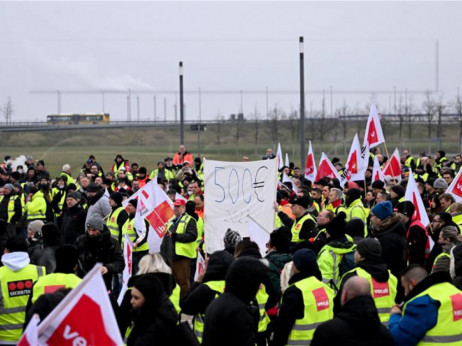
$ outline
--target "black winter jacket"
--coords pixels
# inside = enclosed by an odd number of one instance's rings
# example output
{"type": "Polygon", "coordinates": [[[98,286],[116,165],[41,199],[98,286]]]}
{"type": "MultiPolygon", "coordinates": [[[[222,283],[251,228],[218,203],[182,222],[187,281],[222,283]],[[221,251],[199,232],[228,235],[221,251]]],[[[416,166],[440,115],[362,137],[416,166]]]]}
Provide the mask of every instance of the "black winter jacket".
{"type": "Polygon", "coordinates": [[[78,237],[85,234],[85,230],[86,210],[83,209],[79,203],[70,208],[64,207],[63,214],[61,220],[61,234],[65,244],[74,244],[78,237]]]}

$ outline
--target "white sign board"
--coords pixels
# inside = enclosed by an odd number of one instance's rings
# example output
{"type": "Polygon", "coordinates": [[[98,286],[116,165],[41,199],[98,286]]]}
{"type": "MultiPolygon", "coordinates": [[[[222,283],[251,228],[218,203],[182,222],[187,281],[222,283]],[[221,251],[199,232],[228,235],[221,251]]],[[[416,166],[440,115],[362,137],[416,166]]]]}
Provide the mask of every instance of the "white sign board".
{"type": "Polygon", "coordinates": [[[224,248],[223,236],[228,228],[238,232],[243,237],[249,237],[248,224],[249,216],[267,232],[272,232],[274,228],[275,214],[273,205],[276,199],[277,181],[277,159],[245,162],[232,162],[204,160],[204,181],[205,185],[204,204],[204,217],[205,249],[208,254],[224,248]]]}

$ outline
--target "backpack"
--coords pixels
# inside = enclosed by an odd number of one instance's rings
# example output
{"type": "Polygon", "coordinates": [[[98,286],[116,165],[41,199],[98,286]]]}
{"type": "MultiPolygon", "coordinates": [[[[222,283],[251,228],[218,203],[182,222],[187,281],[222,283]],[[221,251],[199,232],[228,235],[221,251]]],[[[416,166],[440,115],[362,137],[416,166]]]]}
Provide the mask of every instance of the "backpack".
{"type": "Polygon", "coordinates": [[[356,267],[354,256],[355,251],[350,251],[352,252],[346,253],[344,254],[339,265],[339,278],[342,278],[344,274],[353,269],[356,267]]]}

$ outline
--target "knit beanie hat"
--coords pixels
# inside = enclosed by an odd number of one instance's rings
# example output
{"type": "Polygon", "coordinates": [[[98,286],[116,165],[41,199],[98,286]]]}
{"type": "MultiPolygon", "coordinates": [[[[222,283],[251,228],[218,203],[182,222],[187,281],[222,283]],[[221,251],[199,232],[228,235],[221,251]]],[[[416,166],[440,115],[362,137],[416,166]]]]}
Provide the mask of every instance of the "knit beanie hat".
{"type": "Polygon", "coordinates": [[[76,191],[77,192],[71,192],[67,194],[67,198],[72,198],[77,201],[80,200],[81,200],[82,197],[80,192],[76,191]]]}
{"type": "Polygon", "coordinates": [[[392,191],[398,195],[398,198],[400,198],[404,197],[405,193],[405,191],[402,186],[398,185],[394,185],[396,186],[391,187],[391,191],[392,191]]]}
{"type": "Polygon", "coordinates": [[[448,187],[448,185],[446,181],[442,178],[437,178],[433,184],[433,187],[436,189],[447,189],[448,187]]]}
{"type": "Polygon", "coordinates": [[[382,248],[380,243],[377,239],[371,238],[367,238],[358,242],[356,249],[361,256],[366,259],[377,261],[380,260],[382,253],[382,248]]]}
{"type": "Polygon", "coordinates": [[[102,219],[99,215],[94,214],[89,217],[87,221],[86,226],[88,228],[90,227],[98,230],[103,231],[104,227],[102,219]]]}
{"type": "Polygon", "coordinates": [[[150,275],[141,275],[134,283],[134,287],[142,293],[145,299],[145,303],[146,307],[152,308],[156,308],[158,306],[161,296],[165,291],[164,285],[162,283],[156,276],[150,275]]]}
{"type": "Polygon", "coordinates": [[[111,199],[118,205],[122,204],[123,197],[119,192],[115,192],[110,195],[110,199],[111,199]]]}
{"type": "Polygon", "coordinates": [[[358,188],[351,188],[344,194],[349,197],[350,197],[351,201],[354,201],[360,198],[361,196],[361,190],[358,188]]]}
{"type": "Polygon", "coordinates": [[[326,226],[326,232],[333,238],[340,237],[345,235],[346,223],[346,214],[343,212],[341,212],[331,220],[326,226]]]}
{"type": "Polygon", "coordinates": [[[384,183],[384,182],[380,180],[377,180],[373,182],[371,186],[374,189],[383,189],[385,184],[384,183]]]}
{"type": "Polygon", "coordinates": [[[130,204],[135,208],[137,208],[138,200],[134,198],[128,201],[129,205],[130,204]]]}
{"type": "Polygon", "coordinates": [[[229,229],[225,232],[224,239],[224,245],[227,250],[233,253],[236,246],[242,239],[242,238],[239,233],[233,230],[229,229]]]}
{"type": "Polygon", "coordinates": [[[302,272],[311,271],[317,264],[317,256],[315,252],[313,250],[309,249],[301,249],[297,251],[296,251],[294,255],[293,256],[293,262],[295,266],[298,270],[302,272]]]}
{"type": "Polygon", "coordinates": [[[44,224],[44,222],[40,220],[34,220],[36,221],[32,221],[28,226],[28,229],[32,231],[34,235],[37,234],[41,236],[42,234],[42,228],[44,224]]]}
{"type": "Polygon", "coordinates": [[[89,184],[86,189],[87,192],[99,192],[99,186],[95,183],[93,182],[89,184]]]}
{"type": "Polygon", "coordinates": [[[409,217],[410,219],[414,215],[415,209],[415,207],[413,203],[409,201],[405,201],[398,203],[396,206],[396,211],[399,213],[409,217]]]}
{"type": "Polygon", "coordinates": [[[345,233],[350,236],[353,237],[359,237],[364,238],[364,223],[361,219],[357,218],[354,218],[348,222],[347,223],[345,229],[345,233]]]}
{"type": "Polygon", "coordinates": [[[393,210],[392,203],[389,201],[385,201],[380,203],[379,203],[371,209],[372,213],[372,214],[382,220],[392,215],[393,214],[393,210]]]}

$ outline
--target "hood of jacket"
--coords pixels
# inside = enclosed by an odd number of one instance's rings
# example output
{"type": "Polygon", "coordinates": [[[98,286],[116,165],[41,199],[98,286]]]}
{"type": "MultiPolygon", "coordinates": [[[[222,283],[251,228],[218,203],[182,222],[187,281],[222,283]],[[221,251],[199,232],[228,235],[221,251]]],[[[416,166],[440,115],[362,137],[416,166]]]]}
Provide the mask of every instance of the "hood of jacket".
{"type": "Polygon", "coordinates": [[[363,260],[363,261],[358,262],[357,267],[361,268],[368,272],[377,282],[385,282],[389,280],[389,274],[387,266],[385,263],[375,263],[368,260],[363,260]]]}
{"type": "Polygon", "coordinates": [[[382,235],[388,232],[393,232],[403,236],[405,235],[406,230],[404,225],[400,220],[399,216],[396,214],[392,214],[391,216],[381,221],[378,226],[375,227],[374,231],[374,235],[378,237],[378,238],[382,235]]]}
{"type": "Polygon", "coordinates": [[[370,296],[358,296],[346,302],[343,306],[337,317],[347,322],[352,329],[358,334],[366,335],[369,334],[375,334],[377,329],[381,324],[373,298],[370,296]]]}
{"type": "Polygon", "coordinates": [[[176,281],[174,276],[172,274],[160,272],[156,272],[158,273],[150,273],[132,276],[129,280],[127,285],[129,288],[133,287],[133,286],[137,279],[143,276],[152,276],[156,277],[160,280],[164,287],[165,291],[165,292],[169,297],[172,293],[172,292],[176,285],[176,281]]]}
{"type": "Polygon", "coordinates": [[[27,252],[10,252],[12,253],[7,253],[2,256],[1,258],[1,262],[7,267],[11,270],[15,272],[20,270],[26,267],[30,262],[30,260],[29,256],[27,252]]]}
{"type": "Polygon", "coordinates": [[[248,304],[255,297],[260,285],[266,277],[269,268],[261,261],[250,257],[243,257],[235,260],[231,265],[226,276],[225,291],[236,296],[241,299],[244,303],[248,304]]]}
{"type": "Polygon", "coordinates": [[[339,239],[340,238],[333,239],[329,241],[329,239],[328,238],[327,243],[321,250],[321,251],[326,250],[328,250],[333,252],[337,254],[343,254],[351,252],[355,250],[356,246],[354,243],[348,240],[344,237],[339,239]]]}
{"type": "Polygon", "coordinates": [[[234,258],[229,252],[222,250],[224,251],[216,251],[210,256],[205,275],[204,276],[203,282],[225,280],[228,270],[230,266],[234,260],[234,258]]]}

